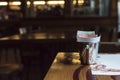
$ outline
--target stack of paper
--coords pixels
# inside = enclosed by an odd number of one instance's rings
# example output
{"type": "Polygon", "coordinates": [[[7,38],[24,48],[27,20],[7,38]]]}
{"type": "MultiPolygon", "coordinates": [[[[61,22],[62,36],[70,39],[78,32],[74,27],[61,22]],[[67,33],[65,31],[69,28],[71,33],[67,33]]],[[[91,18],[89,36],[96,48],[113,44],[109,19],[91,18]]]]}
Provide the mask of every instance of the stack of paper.
{"type": "Polygon", "coordinates": [[[120,54],[99,54],[95,65],[91,65],[92,74],[95,75],[120,75],[120,62],[119,64],[120,58],[120,54]]]}

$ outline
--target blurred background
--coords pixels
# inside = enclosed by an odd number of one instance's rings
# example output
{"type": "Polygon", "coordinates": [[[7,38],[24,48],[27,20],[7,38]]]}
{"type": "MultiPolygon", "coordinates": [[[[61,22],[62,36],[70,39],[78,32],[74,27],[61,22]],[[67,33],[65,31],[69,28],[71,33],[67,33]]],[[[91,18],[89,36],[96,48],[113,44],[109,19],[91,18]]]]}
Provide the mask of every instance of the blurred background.
{"type": "Polygon", "coordinates": [[[119,41],[118,38],[120,29],[119,28],[119,8],[120,10],[119,3],[120,1],[118,0],[1,0],[0,3],[0,27],[1,25],[0,32],[1,30],[0,35],[1,37],[9,35],[18,34],[19,34],[19,29],[20,27],[24,27],[27,31],[28,32],[40,32],[44,31],[45,32],[49,30],[49,32],[56,32],[60,33],[62,32],[69,33],[73,34],[71,36],[75,38],[76,32],[76,30],[95,30],[97,33],[102,35],[103,36],[102,39],[104,41],[119,41]],[[11,29],[11,27],[15,27],[11,29]],[[16,24],[11,24],[14,23],[16,24]]]}

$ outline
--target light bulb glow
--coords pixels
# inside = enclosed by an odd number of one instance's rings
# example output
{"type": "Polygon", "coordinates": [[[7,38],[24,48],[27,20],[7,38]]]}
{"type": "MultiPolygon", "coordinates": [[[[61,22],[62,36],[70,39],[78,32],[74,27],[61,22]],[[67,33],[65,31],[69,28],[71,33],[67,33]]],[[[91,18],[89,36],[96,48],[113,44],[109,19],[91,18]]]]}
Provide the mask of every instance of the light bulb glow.
{"type": "Polygon", "coordinates": [[[64,4],[66,2],[62,1],[48,1],[47,4],[64,4]]]}
{"type": "Polygon", "coordinates": [[[0,2],[0,6],[5,6],[9,4],[6,2],[0,2]]]}

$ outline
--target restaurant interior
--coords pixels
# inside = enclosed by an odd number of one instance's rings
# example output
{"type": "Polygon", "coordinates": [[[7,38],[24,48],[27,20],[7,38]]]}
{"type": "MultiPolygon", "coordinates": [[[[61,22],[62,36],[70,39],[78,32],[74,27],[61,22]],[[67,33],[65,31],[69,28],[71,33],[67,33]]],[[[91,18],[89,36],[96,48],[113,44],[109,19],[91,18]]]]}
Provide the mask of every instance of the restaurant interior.
{"type": "MultiPolygon", "coordinates": [[[[103,53],[101,54],[108,53],[113,54],[120,53],[120,0],[0,0],[0,79],[3,80],[120,80],[120,76],[117,75],[117,78],[112,76],[96,76],[91,74],[91,72],[88,78],[81,77],[82,73],[79,77],[79,79],[77,79],[75,74],[76,74],[80,72],[74,72],[75,70],[79,66],[81,65],[80,57],[80,53],[82,53],[83,49],[83,44],[77,42],[77,31],[95,31],[95,34],[100,35],[101,37],[98,48],[98,53],[103,53]],[[74,75],[73,72],[75,73],[74,75]]],[[[87,67],[85,68],[88,68],[88,64],[87,67]]]]}

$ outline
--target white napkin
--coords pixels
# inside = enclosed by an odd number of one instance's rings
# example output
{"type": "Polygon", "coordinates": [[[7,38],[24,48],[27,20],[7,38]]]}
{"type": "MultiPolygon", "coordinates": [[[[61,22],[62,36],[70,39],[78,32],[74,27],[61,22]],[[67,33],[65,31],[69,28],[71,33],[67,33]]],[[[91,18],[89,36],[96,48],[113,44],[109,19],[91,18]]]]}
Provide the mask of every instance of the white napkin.
{"type": "Polygon", "coordinates": [[[91,67],[92,74],[95,75],[120,75],[120,62],[119,64],[120,58],[120,54],[99,54],[95,65],[91,65],[90,67],[91,67]]]}

